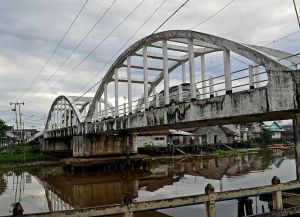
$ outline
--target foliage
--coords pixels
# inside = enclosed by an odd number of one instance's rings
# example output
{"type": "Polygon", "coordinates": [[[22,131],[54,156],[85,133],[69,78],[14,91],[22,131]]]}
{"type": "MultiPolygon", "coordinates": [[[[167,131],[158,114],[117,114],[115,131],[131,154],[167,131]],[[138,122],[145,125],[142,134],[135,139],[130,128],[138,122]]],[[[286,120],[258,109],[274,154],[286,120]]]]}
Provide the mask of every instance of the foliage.
{"type": "Polygon", "coordinates": [[[24,145],[25,146],[20,146],[6,147],[6,149],[2,151],[2,153],[0,156],[0,164],[3,163],[22,163],[40,160],[42,159],[42,156],[41,156],[39,147],[36,145],[32,146],[24,145]]]}
{"type": "Polygon", "coordinates": [[[7,125],[5,123],[1,118],[0,121],[0,137],[4,137],[7,129],[7,125]]]}
{"type": "Polygon", "coordinates": [[[243,147],[254,148],[258,148],[260,147],[259,143],[258,139],[259,141],[259,138],[254,138],[250,139],[246,141],[242,141],[242,144],[245,146],[243,147]]]}
{"type": "Polygon", "coordinates": [[[268,128],[264,126],[263,126],[260,132],[259,139],[260,144],[264,147],[266,147],[266,146],[271,144],[272,142],[272,138],[273,132],[268,128]]]}
{"type": "Polygon", "coordinates": [[[147,154],[151,154],[152,155],[157,152],[158,147],[155,146],[153,142],[154,141],[148,141],[144,143],[146,144],[145,145],[144,149],[147,154]]]}

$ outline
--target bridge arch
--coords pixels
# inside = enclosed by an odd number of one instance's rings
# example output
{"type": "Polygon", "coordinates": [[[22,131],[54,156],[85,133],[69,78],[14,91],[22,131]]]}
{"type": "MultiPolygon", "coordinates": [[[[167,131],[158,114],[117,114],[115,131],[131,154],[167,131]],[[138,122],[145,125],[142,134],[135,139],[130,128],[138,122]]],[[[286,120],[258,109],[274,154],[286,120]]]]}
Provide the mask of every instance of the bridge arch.
{"type": "Polygon", "coordinates": [[[45,131],[48,131],[72,126],[76,126],[84,120],[81,114],[78,109],[73,103],[71,98],[67,96],[61,95],[60,94],[53,102],[50,108],[47,119],[45,127],[45,131]]]}
{"type": "MultiPolygon", "coordinates": [[[[115,103],[114,116],[119,116],[118,87],[118,82],[126,82],[128,85],[128,96],[127,111],[124,110],[124,114],[133,112],[131,83],[139,83],[144,84],[144,93],[137,104],[138,108],[144,102],[145,109],[149,108],[148,96],[153,93],[152,99],[158,98],[155,92],[155,87],[164,79],[164,99],[166,105],[170,103],[169,98],[169,73],[188,62],[189,66],[191,98],[196,98],[198,94],[196,88],[194,58],[201,56],[202,90],[202,95],[210,94],[206,85],[211,82],[211,79],[207,79],[205,75],[205,65],[204,56],[211,53],[218,52],[223,52],[225,87],[226,93],[232,91],[230,52],[233,52],[254,62],[256,66],[249,67],[249,71],[258,66],[262,66],[268,71],[287,71],[292,69],[273,58],[277,55],[272,55],[264,50],[253,47],[250,45],[243,44],[216,36],[188,30],[172,30],[154,34],[146,37],[136,42],[123,52],[114,62],[102,80],[91,104],[85,120],[87,122],[95,121],[99,118],[96,114],[98,110],[97,105],[100,101],[104,101],[104,106],[108,105],[107,88],[108,83],[115,82],[115,103]],[[130,70],[134,68],[143,70],[144,80],[132,79],[130,70]],[[163,67],[153,67],[148,64],[149,58],[163,61],[163,67]],[[127,67],[127,78],[122,78],[118,76],[118,68],[127,67]],[[153,80],[149,80],[147,74],[149,70],[158,71],[159,75],[153,80]],[[142,65],[138,65],[130,60],[134,57],[142,57],[143,61],[142,65]],[[151,53],[146,49],[150,47],[161,49],[162,53],[151,53]],[[169,51],[180,52],[185,52],[185,55],[175,56],[168,55],[169,51]],[[168,62],[172,62],[170,65],[168,62]],[[102,97],[104,94],[104,100],[102,97]]],[[[106,112],[101,118],[106,118],[109,116],[106,112]]],[[[253,71],[251,79],[249,74],[249,80],[252,80],[253,87],[253,71]]]]}

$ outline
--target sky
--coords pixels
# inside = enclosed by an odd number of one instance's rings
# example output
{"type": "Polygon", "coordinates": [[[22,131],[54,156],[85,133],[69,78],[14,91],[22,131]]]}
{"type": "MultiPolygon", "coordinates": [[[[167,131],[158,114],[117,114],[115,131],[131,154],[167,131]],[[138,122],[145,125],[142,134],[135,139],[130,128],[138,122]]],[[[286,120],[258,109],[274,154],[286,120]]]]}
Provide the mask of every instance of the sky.
{"type": "MultiPolygon", "coordinates": [[[[109,61],[138,28],[164,0],[117,0],[74,53],[65,61],[72,51],[96,22],[110,6],[114,0],[88,0],[81,13],[53,56],[43,70],[45,63],[86,1],[87,0],[54,0],[50,1],[30,0],[0,0],[0,118],[6,121],[11,126],[14,121],[14,116],[11,110],[10,102],[25,102],[21,107],[26,128],[42,128],[53,100],[59,95],[76,96],[80,95],[103,77],[111,63],[109,61]],[[108,37],[109,33],[120,24],[127,15],[139,5],[138,9],[108,37]],[[102,40],[104,40],[93,53],[74,69],[102,40]]],[[[178,29],[188,29],[207,19],[209,19],[193,30],[219,36],[239,42],[258,45],[265,45],[292,53],[298,53],[300,49],[299,39],[300,33],[292,0],[235,0],[223,10],[215,16],[210,17],[232,0],[191,0],[158,31],[178,29]],[[298,32],[280,41],[275,40],[294,32],[298,32]]],[[[185,0],[167,0],[164,4],[123,49],[124,50],[136,41],[150,34],[170,15],[182,4],[185,0]]],[[[96,87],[85,96],[93,96],[97,88],[96,87]]],[[[217,61],[211,60],[208,67],[217,65],[217,61]]],[[[113,103],[113,94],[109,93],[109,99],[113,103]]],[[[300,0],[296,0],[296,4],[300,7],[300,0]]],[[[136,90],[143,89],[138,86],[136,90]]]]}

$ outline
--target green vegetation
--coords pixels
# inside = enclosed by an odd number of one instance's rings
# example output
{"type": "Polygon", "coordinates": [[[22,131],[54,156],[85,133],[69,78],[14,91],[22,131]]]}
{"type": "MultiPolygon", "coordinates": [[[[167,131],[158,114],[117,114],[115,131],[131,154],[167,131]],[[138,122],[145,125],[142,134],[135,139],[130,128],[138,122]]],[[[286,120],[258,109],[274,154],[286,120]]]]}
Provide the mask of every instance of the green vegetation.
{"type": "Polygon", "coordinates": [[[273,132],[267,127],[263,126],[258,137],[247,140],[249,141],[245,141],[241,142],[243,143],[245,147],[254,148],[261,148],[266,147],[271,144],[272,144],[272,138],[273,132]]]}
{"type": "Polygon", "coordinates": [[[157,151],[157,147],[154,145],[153,141],[147,141],[146,143],[145,141],[145,146],[144,148],[147,154],[151,154],[152,155],[157,151]]]}
{"type": "Polygon", "coordinates": [[[217,156],[221,156],[221,157],[225,156],[236,155],[243,153],[244,152],[241,152],[237,149],[228,150],[224,150],[218,149],[220,150],[216,150],[216,152],[215,152],[217,156]]]}
{"type": "Polygon", "coordinates": [[[7,129],[7,127],[5,123],[1,118],[0,121],[0,137],[4,137],[7,129]]]}
{"type": "Polygon", "coordinates": [[[0,150],[0,164],[13,163],[23,163],[41,160],[42,158],[39,147],[37,144],[25,144],[22,146],[6,147],[2,147],[0,150]]]}
{"type": "Polygon", "coordinates": [[[267,127],[263,126],[260,132],[259,141],[259,142],[263,147],[267,147],[266,146],[271,144],[272,142],[272,138],[273,132],[267,127]]]}

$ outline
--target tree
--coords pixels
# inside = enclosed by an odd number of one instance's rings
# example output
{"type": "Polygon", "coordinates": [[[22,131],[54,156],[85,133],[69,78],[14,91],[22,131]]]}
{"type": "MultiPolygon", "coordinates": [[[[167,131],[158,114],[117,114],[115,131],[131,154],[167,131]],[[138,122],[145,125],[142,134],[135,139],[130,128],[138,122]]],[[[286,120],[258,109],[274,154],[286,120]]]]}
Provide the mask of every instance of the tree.
{"type": "Polygon", "coordinates": [[[1,118],[0,121],[0,137],[4,137],[7,129],[7,125],[5,123],[1,118]]]}
{"type": "Polygon", "coordinates": [[[273,132],[267,127],[263,126],[260,132],[260,134],[259,139],[262,146],[266,146],[271,144],[272,142],[272,138],[273,132]]]}

